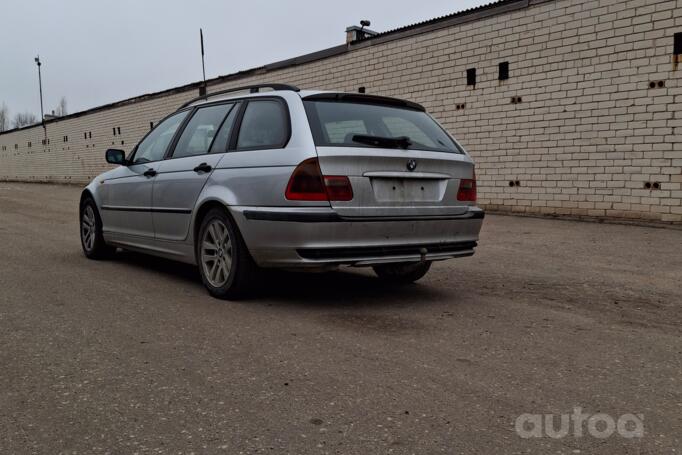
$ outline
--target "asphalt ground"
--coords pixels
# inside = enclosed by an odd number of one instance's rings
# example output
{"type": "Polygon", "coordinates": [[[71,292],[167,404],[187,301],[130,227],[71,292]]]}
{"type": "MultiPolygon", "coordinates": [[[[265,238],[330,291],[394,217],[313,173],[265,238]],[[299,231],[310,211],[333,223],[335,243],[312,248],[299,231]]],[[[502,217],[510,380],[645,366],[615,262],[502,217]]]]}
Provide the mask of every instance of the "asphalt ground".
{"type": "Polygon", "coordinates": [[[439,263],[418,284],[401,287],[385,285],[363,268],[323,274],[266,273],[252,298],[238,302],[217,301],[206,294],[194,267],[123,251],[110,261],[89,261],[82,255],[78,235],[78,187],[0,182],[0,453],[338,453],[342,454],[521,453],[681,453],[682,441],[682,230],[504,216],[486,216],[476,256],[439,263]],[[609,437],[595,437],[587,422],[570,425],[566,436],[551,438],[544,422],[538,427],[535,415],[551,415],[560,429],[561,416],[578,412],[595,420],[595,430],[607,435],[608,425],[631,413],[642,421],[628,420],[628,439],[615,429],[609,437]]]}

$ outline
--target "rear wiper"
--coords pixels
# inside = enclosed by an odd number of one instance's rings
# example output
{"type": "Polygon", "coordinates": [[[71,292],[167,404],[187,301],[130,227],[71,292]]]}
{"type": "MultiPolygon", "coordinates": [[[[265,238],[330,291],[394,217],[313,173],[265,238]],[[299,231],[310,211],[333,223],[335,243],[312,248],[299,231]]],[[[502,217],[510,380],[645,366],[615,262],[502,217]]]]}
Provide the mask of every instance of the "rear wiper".
{"type": "Polygon", "coordinates": [[[379,147],[398,148],[407,149],[412,143],[409,137],[405,136],[393,137],[385,137],[369,135],[359,135],[357,134],[352,137],[352,141],[365,144],[379,147]]]}

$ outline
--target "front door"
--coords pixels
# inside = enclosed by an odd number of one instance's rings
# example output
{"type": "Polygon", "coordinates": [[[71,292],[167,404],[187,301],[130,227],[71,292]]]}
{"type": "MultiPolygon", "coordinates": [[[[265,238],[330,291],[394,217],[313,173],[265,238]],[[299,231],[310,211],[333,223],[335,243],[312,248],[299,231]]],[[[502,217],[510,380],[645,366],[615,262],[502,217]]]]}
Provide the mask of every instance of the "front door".
{"type": "Polygon", "coordinates": [[[162,240],[180,241],[187,237],[193,208],[207,180],[225,152],[237,109],[235,103],[229,103],[198,108],[186,125],[168,159],[162,162],[154,181],[153,200],[153,221],[155,228],[156,238],[162,240]]]}
{"type": "Polygon", "coordinates": [[[102,219],[104,232],[150,237],[154,235],[151,210],[153,175],[155,162],[145,164],[135,164],[118,168],[113,176],[102,182],[102,219]]]}
{"type": "Polygon", "coordinates": [[[140,142],[129,160],[129,164],[118,169],[113,177],[103,182],[102,210],[103,230],[111,233],[149,237],[154,237],[154,229],[152,213],[152,198],[153,184],[167,149],[188,111],[183,111],[164,120],[140,142]]]}

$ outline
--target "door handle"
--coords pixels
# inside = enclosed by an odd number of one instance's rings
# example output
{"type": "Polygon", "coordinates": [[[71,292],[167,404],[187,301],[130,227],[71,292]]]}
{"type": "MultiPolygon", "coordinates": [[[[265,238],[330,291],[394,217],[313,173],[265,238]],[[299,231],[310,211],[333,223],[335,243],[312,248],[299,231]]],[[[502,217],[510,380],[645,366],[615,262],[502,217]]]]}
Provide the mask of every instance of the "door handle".
{"type": "Polygon", "coordinates": [[[201,163],[193,169],[195,173],[196,172],[198,173],[203,172],[210,172],[212,169],[212,167],[206,163],[201,163]]]}
{"type": "Polygon", "coordinates": [[[157,171],[156,171],[153,169],[147,169],[143,174],[144,176],[149,177],[153,177],[157,175],[157,171]]]}

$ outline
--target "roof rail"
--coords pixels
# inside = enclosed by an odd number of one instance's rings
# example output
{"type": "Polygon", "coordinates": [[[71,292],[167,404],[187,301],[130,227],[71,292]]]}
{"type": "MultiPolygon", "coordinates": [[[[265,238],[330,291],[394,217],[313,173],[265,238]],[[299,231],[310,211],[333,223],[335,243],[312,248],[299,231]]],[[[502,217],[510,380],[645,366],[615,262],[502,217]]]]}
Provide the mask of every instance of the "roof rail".
{"type": "Polygon", "coordinates": [[[257,84],[227,89],[197,97],[183,104],[179,109],[181,109],[201,100],[207,100],[211,97],[217,96],[229,93],[248,90],[252,93],[258,93],[263,88],[269,88],[273,90],[288,90],[297,92],[301,90],[297,87],[292,85],[275,83],[265,83],[261,84],[257,84]]]}

